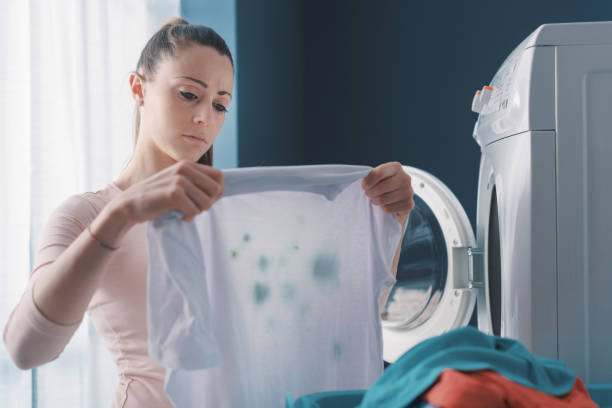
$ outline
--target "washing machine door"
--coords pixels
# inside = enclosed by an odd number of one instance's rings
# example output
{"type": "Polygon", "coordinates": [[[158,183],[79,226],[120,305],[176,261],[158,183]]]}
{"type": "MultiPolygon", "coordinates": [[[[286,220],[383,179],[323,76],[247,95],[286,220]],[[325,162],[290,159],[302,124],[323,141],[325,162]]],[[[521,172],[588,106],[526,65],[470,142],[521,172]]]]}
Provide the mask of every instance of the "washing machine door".
{"type": "Polygon", "coordinates": [[[473,287],[473,277],[469,276],[469,263],[480,260],[480,254],[470,252],[475,245],[474,233],[464,209],[451,191],[438,179],[425,171],[404,165],[404,170],[411,176],[415,205],[410,215],[403,240],[395,283],[381,312],[383,335],[383,359],[390,363],[394,362],[411,347],[422,341],[468,323],[472,315],[476,298],[476,291],[473,287]]]}

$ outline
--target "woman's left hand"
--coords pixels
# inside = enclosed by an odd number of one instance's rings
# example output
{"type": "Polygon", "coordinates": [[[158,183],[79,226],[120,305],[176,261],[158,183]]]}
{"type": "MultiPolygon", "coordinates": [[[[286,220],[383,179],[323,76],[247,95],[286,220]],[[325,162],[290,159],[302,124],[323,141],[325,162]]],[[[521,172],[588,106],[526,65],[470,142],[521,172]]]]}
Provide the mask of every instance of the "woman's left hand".
{"type": "Polygon", "coordinates": [[[371,199],[372,204],[381,206],[384,211],[388,213],[394,213],[402,220],[406,219],[409,214],[414,207],[413,192],[411,184],[411,178],[403,169],[401,163],[397,162],[389,162],[380,165],[373,169],[362,181],[362,187],[365,191],[366,195],[371,199]]]}

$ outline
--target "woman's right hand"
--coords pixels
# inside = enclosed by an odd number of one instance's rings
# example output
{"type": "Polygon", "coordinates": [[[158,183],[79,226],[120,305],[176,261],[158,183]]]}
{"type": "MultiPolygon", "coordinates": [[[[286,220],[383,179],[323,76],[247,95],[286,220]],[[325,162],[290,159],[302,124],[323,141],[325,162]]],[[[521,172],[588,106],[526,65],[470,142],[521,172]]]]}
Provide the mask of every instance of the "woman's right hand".
{"type": "Polygon", "coordinates": [[[174,210],[179,211],[184,215],[182,220],[190,221],[203,211],[209,209],[216,200],[221,197],[224,191],[223,173],[219,170],[206,165],[187,161],[179,161],[148,178],[134,184],[121,193],[117,198],[122,204],[131,223],[139,223],[154,219],[166,213],[174,210]]]}

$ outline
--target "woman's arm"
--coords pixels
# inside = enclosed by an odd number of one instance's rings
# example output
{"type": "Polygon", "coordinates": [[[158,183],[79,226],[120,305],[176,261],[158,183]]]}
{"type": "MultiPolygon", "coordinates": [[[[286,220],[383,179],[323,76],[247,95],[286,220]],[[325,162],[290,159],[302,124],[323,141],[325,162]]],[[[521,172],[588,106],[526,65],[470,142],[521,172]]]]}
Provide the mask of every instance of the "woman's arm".
{"type": "MultiPolygon", "coordinates": [[[[405,233],[409,214],[405,214],[398,216],[398,221],[402,226],[402,232],[400,241],[397,248],[391,268],[391,272],[395,278],[397,275],[397,269],[401,252],[403,237],[405,233]]],[[[385,292],[379,297],[379,313],[383,314],[384,307],[386,303],[391,290],[393,286],[389,286],[385,292]]]]}
{"type": "Polygon", "coordinates": [[[28,369],[55,359],[61,352],[76,330],[104,274],[113,252],[102,247],[79,222],[69,221],[78,218],[94,219],[90,224],[93,234],[102,242],[111,247],[119,246],[122,239],[133,225],[154,219],[172,210],[177,210],[184,214],[183,220],[190,221],[199,213],[209,208],[224,193],[222,172],[209,166],[191,162],[181,161],[131,186],[103,207],[98,214],[87,216],[70,212],[80,213],[84,208],[69,201],[54,221],[50,240],[44,244],[56,248],[61,245],[66,248],[58,255],[51,256],[44,269],[40,268],[32,274],[27,289],[6,323],[3,337],[6,348],[19,368],[28,369]]]}
{"type": "MultiPolygon", "coordinates": [[[[33,273],[27,288],[20,301],[11,314],[4,330],[3,338],[6,348],[16,365],[22,369],[28,369],[48,362],[58,357],[76,330],[94,293],[112,252],[103,248],[84,230],[50,265],[33,273]]],[[[111,201],[99,214],[91,224],[91,229],[99,239],[111,245],[117,245],[131,226],[127,221],[123,209],[111,201]]],[[[59,232],[58,225],[66,223],[59,219],[51,232],[55,233],[59,232]]]]}
{"type": "MultiPolygon", "coordinates": [[[[104,248],[95,241],[88,231],[84,230],[73,242],[36,281],[33,287],[33,299],[42,314],[50,320],[61,325],[71,325],[80,322],[95,291],[111,257],[112,251],[104,248]]],[[[101,241],[113,247],[119,246],[122,238],[134,224],[129,221],[124,207],[112,201],[101,212],[90,225],[91,231],[101,241]]]]}

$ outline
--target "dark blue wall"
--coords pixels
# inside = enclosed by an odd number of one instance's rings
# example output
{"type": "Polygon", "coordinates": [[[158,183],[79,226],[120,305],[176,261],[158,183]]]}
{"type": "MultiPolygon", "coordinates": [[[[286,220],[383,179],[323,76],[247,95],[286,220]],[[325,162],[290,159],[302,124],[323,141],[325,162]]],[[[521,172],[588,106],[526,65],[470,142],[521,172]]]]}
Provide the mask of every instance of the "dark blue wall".
{"type": "Polygon", "coordinates": [[[304,164],[304,94],[305,84],[309,79],[304,72],[303,49],[303,12],[302,1],[283,0],[250,1],[237,0],[236,7],[238,50],[237,76],[241,94],[238,122],[238,163],[240,167],[304,164]]]}
{"type": "Polygon", "coordinates": [[[240,98],[239,120],[239,166],[332,163],[375,165],[394,160],[426,170],[441,179],[456,194],[474,225],[476,206],[476,192],[480,152],[471,136],[476,116],[469,108],[474,92],[489,82],[504,59],[521,41],[542,23],[612,20],[612,2],[556,0],[498,2],[484,1],[419,1],[281,0],[256,1],[236,0],[240,98]]]}

